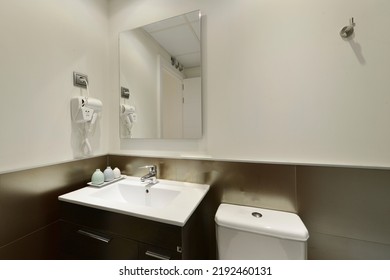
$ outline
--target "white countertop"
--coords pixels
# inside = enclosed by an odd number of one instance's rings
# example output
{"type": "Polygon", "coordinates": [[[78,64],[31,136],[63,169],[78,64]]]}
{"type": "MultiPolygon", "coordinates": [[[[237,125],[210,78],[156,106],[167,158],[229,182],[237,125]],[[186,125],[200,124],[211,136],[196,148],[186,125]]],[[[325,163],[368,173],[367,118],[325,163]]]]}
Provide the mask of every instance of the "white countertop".
{"type": "Polygon", "coordinates": [[[148,188],[150,193],[146,193],[145,183],[141,183],[139,177],[125,176],[125,179],[102,187],[87,186],[78,190],[59,196],[58,200],[85,206],[123,214],[179,226],[184,226],[187,221],[200,203],[208,191],[210,186],[208,185],[165,180],[158,180],[158,183],[148,188]],[[157,203],[150,203],[155,196],[157,199],[157,203]]]}

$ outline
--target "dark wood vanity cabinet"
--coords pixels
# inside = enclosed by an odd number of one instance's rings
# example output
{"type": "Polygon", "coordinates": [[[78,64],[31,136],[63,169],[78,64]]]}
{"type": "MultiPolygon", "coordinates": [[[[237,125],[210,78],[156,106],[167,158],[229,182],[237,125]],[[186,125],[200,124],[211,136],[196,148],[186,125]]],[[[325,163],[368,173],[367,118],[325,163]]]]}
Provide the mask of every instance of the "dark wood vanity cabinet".
{"type": "Polygon", "coordinates": [[[82,226],[64,221],[61,221],[61,249],[62,257],[66,259],[138,259],[138,242],[115,235],[104,233],[82,226]]]}
{"type": "Polygon", "coordinates": [[[61,226],[61,254],[63,259],[103,259],[107,260],[124,259],[208,259],[204,229],[202,228],[201,215],[197,211],[192,215],[186,224],[182,227],[103,210],[60,201],[61,203],[61,218],[60,222],[61,226]]]}

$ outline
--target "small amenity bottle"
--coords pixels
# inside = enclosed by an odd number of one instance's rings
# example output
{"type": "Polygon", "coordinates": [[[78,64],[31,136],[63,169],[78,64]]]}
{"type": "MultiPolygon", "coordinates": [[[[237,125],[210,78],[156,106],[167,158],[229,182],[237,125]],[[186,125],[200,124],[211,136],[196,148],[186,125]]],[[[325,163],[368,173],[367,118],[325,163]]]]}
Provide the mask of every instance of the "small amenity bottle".
{"type": "Polygon", "coordinates": [[[120,172],[119,168],[115,167],[113,171],[114,173],[114,178],[117,179],[121,177],[121,170],[120,172]]]}
{"type": "Polygon", "coordinates": [[[97,170],[93,173],[91,180],[92,184],[102,184],[104,181],[104,176],[103,172],[99,169],[95,169],[97,170]]]}
{"type": "Polygon", "coordinates": [[[114,173],[110,166],[108,166],[104,171],[104,181],[108,182],[114,180],[114,173]]]}

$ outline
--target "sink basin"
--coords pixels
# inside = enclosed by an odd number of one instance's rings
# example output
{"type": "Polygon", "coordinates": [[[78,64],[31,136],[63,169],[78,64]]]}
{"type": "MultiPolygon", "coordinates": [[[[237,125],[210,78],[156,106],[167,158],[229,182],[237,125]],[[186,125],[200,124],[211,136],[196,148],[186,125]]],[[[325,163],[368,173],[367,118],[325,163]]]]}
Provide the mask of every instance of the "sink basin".
{"type": "Polygon", "coordinates": [[[200,203],[209,189],[209,185],[198,184],[164,180],[160,180],[155,185],[146,187],[144,183],[141,183],[139,177],[126,176],[126,179],[99,188],[99,187],[88,186],[72,192],[60,196],[58,200],[95,208],[138,217],[175,225],[183,226],[200,203]]]}
{"type": "Polygon", "coordinates": [[[129,184],[117,183],[108,188],[104,188],[93,193],[91,196],[104,200],[116,202],[121,203],[128,203],[142,206],[146,207],[159,208],[164,208],[173,201],[181,192],[177,190],[172,190],[164,188],[159,187],[158,184],[154,185],[156,187],[149,187],[134,185],[129,186],[129,184]]]}

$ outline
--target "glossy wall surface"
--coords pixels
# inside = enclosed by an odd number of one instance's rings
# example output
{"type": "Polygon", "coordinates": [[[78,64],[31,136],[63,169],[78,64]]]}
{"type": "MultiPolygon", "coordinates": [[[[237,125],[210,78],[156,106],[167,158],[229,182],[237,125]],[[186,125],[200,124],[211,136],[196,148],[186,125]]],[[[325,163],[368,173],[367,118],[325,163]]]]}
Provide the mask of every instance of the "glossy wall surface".
{"type": "Polygon", "coordinates": [[[147,171],[139,167],[151,164],[158,164],[159,178],[199,183],[206,183],[211,185],[211,198],[204,218],[209,225],[209,236],[215,236],[213,215],[221,202],[267,208],[297,213],[301,218],[309,231],[308,254],[308,259],[390,259],[390,221],[388,217],[390,210],[390,170],[367,169],[357,168],[307,166],[217,161],[207,160],[191,160],[121,156],[109,155],[110,166],[117,166],[129,175],[142,176],[147,171]]]}
{"type": "Polygon", "coordinates": [[[310,233],[309,252],[309,257],[316,259],[390,259],[390,205],[389,201],[390,195],[390,170],[385,170],[350,168],[299,166],[297,170],[297,193],[300,215],[308,228],[310,233]]]}
{"type": "Polygon", "coordinates": [[[139,167],[151,164],[158,164],[158,177],[165,179],[210,184],[211,188],[201,214],[210,240],[207,244],[211,259],[215,253],[215,231],[214,216],[218,206],[222,202],[267,208],[297,213],[309,230],[308,259],[390,259],[390,221],[388,217],[390,210],[390,170],[269,164],[240,162],[231,162],[207,160],[192,160],[109,155],[9,173],[0,174],[0,259],[58,259],[57,247],[59,236],[58,220],[59,216],[59,208],[58,195],[80,188],[85,186],[94,170],[105,166],[118,167],[128,175],[140,176],[147,172],[139,167]]]}
{"type": "Polygon", "coordinates": [[[0,259],[57,259],[57,247],[59,234],[57,221],[59,217],[59,203],[57,197],[62,194],[83,187],[90,179],[91,175],[96,168],[105,168],[107,161],[107,156],[103,156],[81,160],[9,173],[0,174],[0,259]]]}

